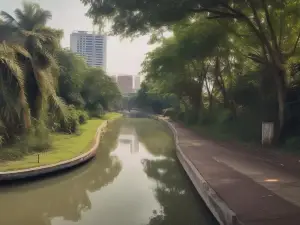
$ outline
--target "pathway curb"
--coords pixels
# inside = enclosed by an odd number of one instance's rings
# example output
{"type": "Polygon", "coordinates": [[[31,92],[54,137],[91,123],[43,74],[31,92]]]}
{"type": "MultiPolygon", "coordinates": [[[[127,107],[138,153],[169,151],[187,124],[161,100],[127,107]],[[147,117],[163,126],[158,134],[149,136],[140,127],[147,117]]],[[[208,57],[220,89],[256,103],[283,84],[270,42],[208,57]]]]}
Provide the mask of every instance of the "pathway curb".
{"type": "Polygon", "coordinates": [[[236,215],[228,206],[218,195],[203,177],[193,164],[184,153],[179,145],[178,134],[177,136],[177,131],[173,125],[168,120],[157,117],[158,120],[162,121],[167,124],[170,129],[171,129],[174,136],[176,147],[176,152],[177,156],[185,171],[189,177],[196,189],[198,193],[201,197],[214,216],[221,225],[242,225],[238,220],[236,215]]]}
{"type": "Polygon", "coordinates": [[[57,163],[54,164],[37,167],[26,169],[3,172],[0,172],[0,184],[1,182],[2,181],[10,181],[41,176],[52,173],[68,169],[79,165],[84,163],[88,161],[96,156],[96,151],[99,145],[101,137],[105,129],[108,125],[108,121],[104,121],[98,128],[95,135],[93,140],[92,140],[94,144],[89,151],[71,159],[67,160],[57,163]]]}

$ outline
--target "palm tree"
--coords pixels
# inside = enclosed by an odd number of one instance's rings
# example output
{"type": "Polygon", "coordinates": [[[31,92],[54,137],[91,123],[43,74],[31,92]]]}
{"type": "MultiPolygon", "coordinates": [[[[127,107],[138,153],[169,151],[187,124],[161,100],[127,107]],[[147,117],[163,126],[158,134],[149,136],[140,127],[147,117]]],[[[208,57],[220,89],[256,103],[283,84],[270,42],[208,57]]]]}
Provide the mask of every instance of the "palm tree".
{"type": "Polygon", "coordinates": [[[0,19],[0,125],[0,131],[1,141],[5,133],[5,139],[9,139],[15,134],[18,129],[19,125],[18,123],[22,122],[27,130],[31,125],[31,121],[30,112],[27,100],[25,88],[25,78],[24,73],[22,69],[18,60],[18,55],[23,55],[24,58],[30,58],[30,54],[20,45],[17,42],[13,43],[14,38],[14,34],[13,34],[16,29],[12,27],[8,27],[4,21],[0,19]]]}
{"type": "Polygon", "coordinates": [[[54,55],[55,50],[59,47],[59,42],[62,36],[62,31],[53,29],[46,27],[47,22],[51,17],[51,12],[43,9],[37,4],[24,2],[23,5],[23,9],[16,9],[14,13],[15,17],[3,11],[0,14],[3,20],[0,27],[4,34],[11,33],[9,40],[5,34],[7,42],[12,43],[12,45],[22,45],[29,54],[29,58],[23,54],[17,54],[17,58],[23,69],[24,77],[24,88],[27,98],[31,114],[34,118],[38,120],[42,117],[43,113],[47,113],[49,104],[51,104],[62,110],[64,109],[64,104],[56,94],[55,86],[58,73],[58,67],[54,55]]]}
{"type": "MultiPolygon", "coordinates": [[[[30,57],[29,53],[24,49],[20,46],[16,45],[10,45],[3,42],[0,45],[0,120],[5,129],[5,139],[9,139],[19,130],[20,126],[18,125],[23,121],[25,129],[28,129],[31,125],[30,111],[28,106],[25,88],[25,79],[23,71],[17,59],[17,55],[22,53],[25,56],[30,57]]],[[[1,133],[3,136],[3,126],[1,126],[1,133]]]]}

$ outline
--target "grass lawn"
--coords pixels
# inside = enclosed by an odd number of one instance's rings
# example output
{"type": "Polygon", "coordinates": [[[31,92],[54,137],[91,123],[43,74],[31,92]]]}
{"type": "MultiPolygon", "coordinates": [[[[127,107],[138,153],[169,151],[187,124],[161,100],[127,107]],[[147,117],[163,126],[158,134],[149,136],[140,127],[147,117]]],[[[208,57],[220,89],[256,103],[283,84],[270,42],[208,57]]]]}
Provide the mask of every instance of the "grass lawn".
{"type": "Polygon", "coordinates": [[[73,158],[83,153],[88,151],[94,136],[98,127],[106,120],[112,120],[117,118],[121,116],[121,114],[115,113],[108,113],[100,119],[93,119],[89,120],[86,124],[80,126],[81,135],[70,135],[66,134],[56,133],[52,135],[53,141],[53,145],[51,151],[40,154],[40,163],[37,162],[37,154],[29,155],[25,156],[22,160],[14,161],[9,161],[0,163],[0,171],[7,171],[21,169],[36,167],[56,163],[73,158]]]}

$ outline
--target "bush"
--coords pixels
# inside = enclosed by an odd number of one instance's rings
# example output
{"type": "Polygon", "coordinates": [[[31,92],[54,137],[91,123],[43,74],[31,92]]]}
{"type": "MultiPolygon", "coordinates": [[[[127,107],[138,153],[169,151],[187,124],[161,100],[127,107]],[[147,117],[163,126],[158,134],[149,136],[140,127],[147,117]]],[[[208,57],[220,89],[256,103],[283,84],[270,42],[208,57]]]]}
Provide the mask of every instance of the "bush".
{"type": "Polygon", "coordinates": [[[89,116],[87,112],[83,110],[77,110],[73,105],[69,105],[71,106],[68,106],[68,113],[67,117],[63,120],[60,121],[58,129],[56,129],[56,131],[63,132],[71,134],[72,133],[78,133],[79,129],[79,125],[87,123],[89,116]]]}
{"type": "Polygon", "coordinates": [[[88,111],[89,112],[89,116],[91,117],[95,117],[99,118],[104,114],[104,110],[101,104],[98,104],[93,107],[90,107],[88,111]]]}
{"type": "Polygon", "coordinates": [[[24,154],[30,152],[41,152],[46,151],[50,149],[52,145],[52,142],[49,129],[47,127],[44,122],[38,121],[36,121],[34,126],[32,126],[32,127],[28,133],[21,137],[19,144],[19,148],[24,154]]]}
{"type": "Polygon", "coordinates": [[[3,145],[4,141],[4,137],[0,135],[0,147],[3,145]]]}
{"type": "Polygon", "coordinates": [[[67,117],[60,122],[60,127],[59,131],[62,132],[69,133],[69,134],[73,133],[77,133],[79,130],[79,114],[75,107],[71,105],[72,106],[68,106],[68,113],[67,117]]]}
{"type": "Polygon", "coordinates": [[[14,160],[18,160],[23,158],[24,154],[24,152],[19,149],[15,148],[2,148],[4,149],[0,149],[0,160],[8,160],[6,161],[10,160],[10,161],[14,160]]]}
{"type": "Polygon", "coordinates": [[[286,143],[285,141],[285,146],[289,149],[299,149],[300,147],[300,137],[294,136],[295,137],[291,137],[287,138],[286,143]]]}
{"type": "Polygon", "coordinates": [[[77,114],[78,113],[79,124],[83,124],[87,123],[87,122],[89,118],[89,116],[87,112],[82,110],[78,110],[77,114]]]}

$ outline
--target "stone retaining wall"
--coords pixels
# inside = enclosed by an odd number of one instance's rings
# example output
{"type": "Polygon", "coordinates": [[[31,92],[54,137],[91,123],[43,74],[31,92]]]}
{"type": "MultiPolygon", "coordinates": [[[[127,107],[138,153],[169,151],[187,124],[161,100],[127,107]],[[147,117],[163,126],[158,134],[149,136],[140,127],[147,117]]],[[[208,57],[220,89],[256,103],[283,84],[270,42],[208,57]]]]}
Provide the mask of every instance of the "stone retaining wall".
{"type": "Polygon", "coordinates": [[[161,118],[157,117],[155,118],[159,120],[165,122],[172,131],[174,136],[176,147],[176,153],[178,158],[184,169],[187,174],[201,197],[214,216],[221,225],[234,225],[241,224],[237,220],[236,214],[231,210],[228,206],[218,195],[210,186],[201,175],[199,171],[195,167],[193,164],[184,153],[180,146],[179,147],[179,142],[178,138],[177,131],[173,125],[168,121],[161,118]]]}

